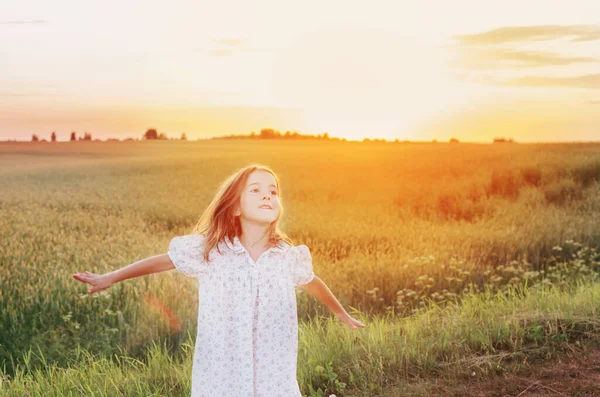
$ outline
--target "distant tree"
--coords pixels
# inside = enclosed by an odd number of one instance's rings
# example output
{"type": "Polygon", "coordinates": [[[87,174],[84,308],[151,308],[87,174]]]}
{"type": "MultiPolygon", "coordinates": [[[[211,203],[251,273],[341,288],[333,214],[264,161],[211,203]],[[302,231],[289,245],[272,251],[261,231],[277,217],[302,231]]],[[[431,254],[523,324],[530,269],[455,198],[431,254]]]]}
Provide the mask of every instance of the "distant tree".
{"type": "Polygon", "coordinates": [[[156,130],[157,129],[148,129],[145,134],[144,133],[143,139],[148,140],[153,140],[158,139],[158,134],[156,130]]]}
{"type": "Polygon", "coordinates": [[[92,141],[92,135],[87,132],[85,132],[83,137],[79,137],[78,140],[81,141],[92,141]]]}
{"type": "Polygon", "coordinates": [[[56,133],[53,131],[51,135],[51,140],[52,142],[56,142],[56,133]]]}
{"type": "Polygon", "coordinates": [[[508,140],[503,137],[499,138],[494,138],[493,143],[512,143],[514,142],[513,138],[508,139],[508,140]]]}
{"type": "Polygon", "coordinates": [[[459,140],[455,138],[451,138],[449,141],[449,143],[459,143],[459,140]]]}
{"type": "Polygon", "coordinates": [[[260,130],[260,138],[264,138],[266,139],[273,138],[276,136],[276,132],[274,129],[270,128],[265,128],[260,130]]]}
{"type": "Polygon", "coordinates": [[[158,137],[159,140],[168,140],[168,138],[166,134],[164,133],[160,133],[158,137]]]}
{"type": "Polygon", "coordinates": [[[433,139],[432,142],[433,143],[437,143],[438,142],[437,139],[433,139]]]}
{"type": "Polygon", "coordinates": [[[39,139],[37,135],[35,134],[33,134],[32,137],[32,142],[39,142],[39,139]]]}
{"type": "Polygon", "coordinates": [[[187,136],[185,132],[183,132],[181,136],[181,140],[187,140],[187,136]]]}
{"type": "Polygon", "coordinates": [[[76,136],[76,132],[73,131],[71,134],[70,139],[70,141],[75,141],[77,140],[76,136]]]}

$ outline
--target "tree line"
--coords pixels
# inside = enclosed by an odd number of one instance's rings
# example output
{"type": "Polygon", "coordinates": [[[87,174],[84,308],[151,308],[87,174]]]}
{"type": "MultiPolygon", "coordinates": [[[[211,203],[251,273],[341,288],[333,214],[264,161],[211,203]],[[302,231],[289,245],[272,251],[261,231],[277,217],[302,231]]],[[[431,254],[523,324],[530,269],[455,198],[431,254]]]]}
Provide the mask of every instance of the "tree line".
{"type": "MultiPolygon", "coordinates": [[[[330,137],[327,132],[318,135],[304,134],[289,130],[284,133],[272,128],[262,128],[258,134],[254,131],[249,134],[234,134],[207,138],[207,140],[226,139],[272,139],[285,140],[312,139],[334,141],[347,141],[347,138],[330,137]]],[[[179,138],[169,138],[165,132],[159,132],[154,128],[148,128],[141,138],[133,138],[129,137],[124,139],[112,138],[105,139],[104,141],[118,141],[161,140],[182,140],[187,141],[187,135],[184,131],[179,138]]],[[[71,132],[69,141],[103,141],[100,139],[92,139],[92,134],[87,132],[82,136],[78,137],[75,131],[71,132]]],[[[414,141],[406,140],[400,141],[397,137],[394,141],[378,138],[364,138],[362,142],[393,142],[398,143],[425,142],[423,141],[414,141]]],[[[513,138],[496,137],[492,140],[494,144],[501,143],[515,143],[513,138]]],[[[49,142],[45,139],[39,139],[38,134],[33,134],[31,142],[49,142]]],[[[50,142],[56,142],[56,132],[52,131],[50,138],[50,142]]],[[[460,142],[457,138],[451,137],[448,142],[455,144],[460,142]]],[[[438,143],[437,139],[432,139],[430,143],[438,143]]]]}

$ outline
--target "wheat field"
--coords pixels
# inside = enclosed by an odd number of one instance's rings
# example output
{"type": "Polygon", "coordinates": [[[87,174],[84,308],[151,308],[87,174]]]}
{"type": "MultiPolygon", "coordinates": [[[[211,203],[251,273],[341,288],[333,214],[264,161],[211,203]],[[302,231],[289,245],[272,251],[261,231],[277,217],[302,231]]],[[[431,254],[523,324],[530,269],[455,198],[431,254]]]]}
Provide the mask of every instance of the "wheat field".
{"type": "MultiPolygon", "coordinates": [[[[256,140],[123,142],[1,143],[0,150],[0,361],[3,367],[0,390],[10,395],[117,395],[187,395],[198,301],[194,281],[172,271],[126,281],[89,297],[84,286],[71,278],[71,273],[88,270],[99,273],[111,271],[149,256],[165,253],[171,237],[189,233],[221,181],[236,169],[252,163],[269,165],[282,181],[280,192],[284,214],[279,226],[298,244],[307,244],[314,258],[314,269],[349,312],[370,326],[354,333],[337,324],[321,303],[297,290],[300,320],[299,382],[306,395],[375,396],[415,375],[462,377],[465,359],[506,351],[521,358],[532,343],[551,352],[574,335],[564,330],[564,320],[587,335],[598,335],[598,319],[600,254],[600,143],[524,144],[337,142],[256,140]],[[516,313],[534,313],[526,325],[516,313]]],[[[500,369],[485,363],[474,372],[478,375],[500,369]]]]}

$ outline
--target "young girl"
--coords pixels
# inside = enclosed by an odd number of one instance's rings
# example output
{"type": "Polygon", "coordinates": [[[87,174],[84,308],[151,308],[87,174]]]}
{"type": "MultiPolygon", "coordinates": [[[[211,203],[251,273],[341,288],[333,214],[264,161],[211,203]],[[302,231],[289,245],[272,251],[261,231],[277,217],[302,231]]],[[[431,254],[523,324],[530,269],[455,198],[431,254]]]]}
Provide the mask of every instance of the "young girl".
{"type": "Polygon", "coordinates": [[[238,171],[225,181],[194,229],[194,234],[172,237],[167,253],[144,259],[112,272],[101,275],[88,272],[73,274],[74,279],[90,284],[89,294],[95,293],[123,280],[175,268],[185,275],[199,279],[199,308],[192,376],[192,397],[301,397],[297,379],[298,320],[294,286],[298,286],[322,302],[335,313],[336,317],[353,330],[366,325],[348,315],[323,281],[314,274],[309,248],[305,245],[292,246],[292,241],[276,227],[283,212],[279,179],[269,167],[258,165],[251,165],[238,171]]]}

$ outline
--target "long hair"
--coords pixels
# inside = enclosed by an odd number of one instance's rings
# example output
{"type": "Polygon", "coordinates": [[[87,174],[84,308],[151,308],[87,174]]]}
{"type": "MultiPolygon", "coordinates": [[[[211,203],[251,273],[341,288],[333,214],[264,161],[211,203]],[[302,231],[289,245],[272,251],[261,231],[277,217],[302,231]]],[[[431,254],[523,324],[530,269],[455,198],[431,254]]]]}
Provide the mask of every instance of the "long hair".
{"type": "MultiPolygon", "coordinates": [[[[209,253],[215,246],[219,251],[218,244],[227,237],[233,242],[235,236],[240,236],[242,231],[239,217],[235,215],[235,210],[240,204],[241,195],[250,175],[253,171],[260,170],[271,173],[275,179],[277,190],[281,197],[280,181],[274,171],[267,166],[259,164],[253,164],[242,168],[235,172],[222,183],[214,197],[199,219],[192,232],[206,236],[203,256],[205,260],[209,261],[209,253]]],[[[293,241],[277,227],[284,210],[281,202],[278,216],[270,225],[267,232],[269,242],[272,247],[276,246],[283,241],[293,246],[293,241]]]]}

